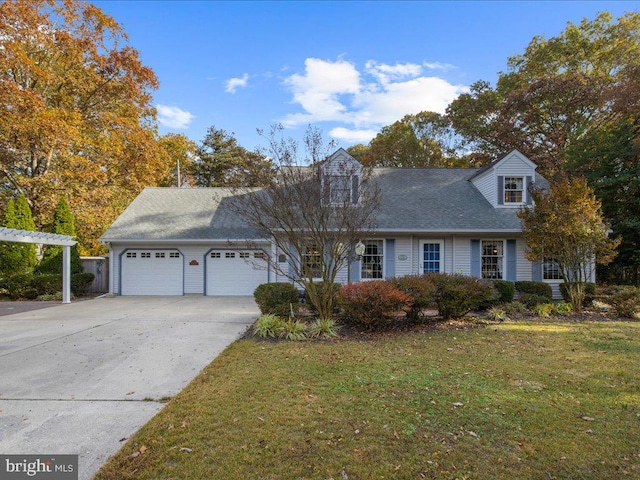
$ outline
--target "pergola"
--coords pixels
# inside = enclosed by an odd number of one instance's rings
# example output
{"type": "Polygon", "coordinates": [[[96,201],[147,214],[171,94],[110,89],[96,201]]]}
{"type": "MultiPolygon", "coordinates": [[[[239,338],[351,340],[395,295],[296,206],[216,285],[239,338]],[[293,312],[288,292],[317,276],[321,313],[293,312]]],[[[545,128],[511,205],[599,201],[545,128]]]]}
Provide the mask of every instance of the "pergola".
{"type": "Polygon", "coordinates": [[[70,255],[70,248],[77,243],[71,236],[56,234],[29,231],[0,227],[0,241],[24,243],[55,245],[59,245],[63,247],[63,265],[62,272],[63,278],[62,299],[62,303],[66,304],[70,303],[70,278],[71,274],[70,255]]]}

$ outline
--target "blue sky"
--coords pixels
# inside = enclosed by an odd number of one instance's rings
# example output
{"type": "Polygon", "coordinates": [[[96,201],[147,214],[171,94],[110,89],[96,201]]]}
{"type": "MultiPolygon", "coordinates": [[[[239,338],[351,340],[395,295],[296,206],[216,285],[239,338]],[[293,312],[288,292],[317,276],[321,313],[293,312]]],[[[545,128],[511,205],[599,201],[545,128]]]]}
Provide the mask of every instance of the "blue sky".
{"type": "Polygon", "coordinates": [[[508,56],[521,53],[535,35],[556,36],[571,22],[594,18],[599,11],[610,11],[616,18],[626,12],[640,10],[640,1],[460,1],[442,2],[257,1],[216,2],[212,1],[127,1],[94,2],[123,26],[131,45],[139,51],[144,64],[153,68],[161,83],[153,98],[159,113],[160,133],[182,133],[196,141],[202,140],[209,125],[233,132],[241,145],[251,150],[265,141],[255,133],[257,128],[267,130],[275,121],[284,124],[287,135],[299,139],[309,123],[322,129],[326,140],[336,139],[341,147],[367,142],[385,125],[389,125],[406,114],[427,110],[443,112],[447,104],[479,79],[495,82],[498,71],[505,71],[508,56]]]}

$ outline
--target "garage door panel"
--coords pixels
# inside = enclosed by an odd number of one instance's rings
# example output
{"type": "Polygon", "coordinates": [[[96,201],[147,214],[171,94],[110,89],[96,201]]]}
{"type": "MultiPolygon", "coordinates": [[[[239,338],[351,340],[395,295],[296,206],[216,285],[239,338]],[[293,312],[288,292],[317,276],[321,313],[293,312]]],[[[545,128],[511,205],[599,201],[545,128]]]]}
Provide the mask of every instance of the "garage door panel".
{"type": "Polygon", "coordinates": [[[129,250],[122,256],[122,295],[183,295],[183,256],[176,250],[164,250],[160,251],[146,250],[129,250]]]}
{"type": "Polygon", "coordinates": [[[237,251],[214,250],[210,252],[207,258],[207,295],[252,295],[257,286],[268,281],[268,264],[264,252],[255,250],[237,251]]]}

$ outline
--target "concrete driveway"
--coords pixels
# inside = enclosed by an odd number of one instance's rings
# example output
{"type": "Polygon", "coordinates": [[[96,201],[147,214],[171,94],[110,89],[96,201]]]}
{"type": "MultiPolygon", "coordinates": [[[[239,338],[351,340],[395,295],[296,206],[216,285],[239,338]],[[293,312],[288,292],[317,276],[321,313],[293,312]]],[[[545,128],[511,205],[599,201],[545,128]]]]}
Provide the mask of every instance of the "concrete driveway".
{"type": "Polygon", "coordinates": [[[121,439],[129,437],[163,407],[158,400],[176,395],[228,345],[241,335],[259,312],[251,297],[219,297],[185,296],[181,297],[125,297],[103,298],[0,317],[0,452],[4,454],[79,454],[79,479],[90,478],[105,461],[122,446],[121,439]]]}

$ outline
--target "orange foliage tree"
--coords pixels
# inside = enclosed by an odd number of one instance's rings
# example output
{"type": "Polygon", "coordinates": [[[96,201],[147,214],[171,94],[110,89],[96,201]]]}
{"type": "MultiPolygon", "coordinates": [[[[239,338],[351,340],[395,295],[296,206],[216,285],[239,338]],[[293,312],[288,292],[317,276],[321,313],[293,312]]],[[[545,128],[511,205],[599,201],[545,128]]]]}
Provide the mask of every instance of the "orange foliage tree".
{"type": "Polygon", "coordinates": [[[0,3],[0,37],[2,41],[0,52],[0,194],[6,199],[23,194],[31,207],[38,228],[46,228],[58,198],[65,195],[77,220],[79,240],[84,253],[99,251],[97,238],[113,219],[144,186],[159,184],[169,176],[167,161],[158,138],[151,92],[159,86],[153,71],[141,63],[137,51],[128,45],[126,34],[116,21],[91,4],[74,0],[13,0],[0,3]]]}

